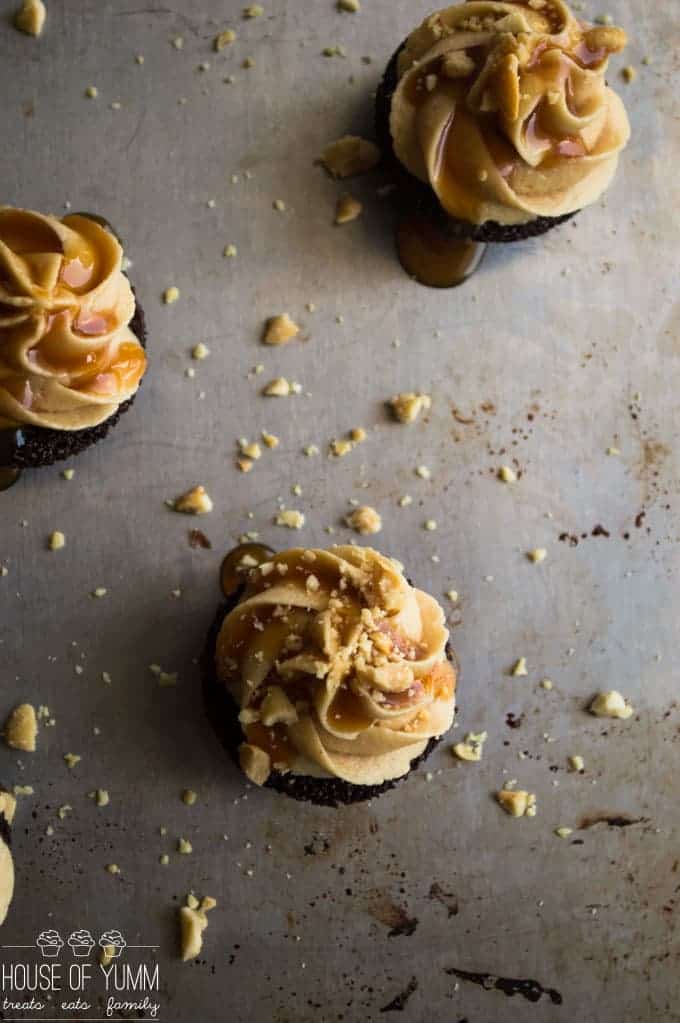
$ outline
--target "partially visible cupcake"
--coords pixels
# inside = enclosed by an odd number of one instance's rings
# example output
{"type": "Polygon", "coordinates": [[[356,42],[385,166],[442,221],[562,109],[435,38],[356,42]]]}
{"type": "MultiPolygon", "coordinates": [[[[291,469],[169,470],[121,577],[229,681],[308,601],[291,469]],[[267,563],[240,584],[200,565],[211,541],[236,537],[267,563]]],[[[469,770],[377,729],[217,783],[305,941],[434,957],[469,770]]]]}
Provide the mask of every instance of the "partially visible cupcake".
{"type": "Polygon", "coordinates": [[[626,46],[625,31],[610,25],[594,26],[577,19],[563,0],[467,0],[431,14],[401,45],[388,65],[376,99],[377,130],[384,154],[391,154],[401,209],[407,216],[423,218],[447,237],[478,242],[507,242],[541,234],[600,198],[612,181],[620,153],[630,137],[629,121],[621,99],[606,85],[608,57],[626,46]]]}
{"type": "Polygon", "coordinates": [[[133,400],[146,367],[144,317],[123,268],[123,249],[107,223],[91,215],[73,214],[60,219],[23,209],[0,207],[0,468],[17,471],[25,467],[43,466],[74,455],[103,438],[133,400]]]}
{"type": "Polygon", "coordinates": [[[435,599],[408,583],[398,563],[369,548],[339,545],[328,550],[293,548],[259,563],[250,551],[243,584],[221,609],[209,636],[203,661],[205,690],[209,713],[222,739],[252,783],[269,786],[298,799],[331,806],[372,798],[392,787],[428,755],[453,722],[457,674],[443,611],[435,599]]]}
{"type": "Polygon", "coordinates": [[[15,875],[11,847],[11,828],[16,807],[16,798],[7,791],[0,789],[0,926],[6,918],[13,896],[15,875]]]}

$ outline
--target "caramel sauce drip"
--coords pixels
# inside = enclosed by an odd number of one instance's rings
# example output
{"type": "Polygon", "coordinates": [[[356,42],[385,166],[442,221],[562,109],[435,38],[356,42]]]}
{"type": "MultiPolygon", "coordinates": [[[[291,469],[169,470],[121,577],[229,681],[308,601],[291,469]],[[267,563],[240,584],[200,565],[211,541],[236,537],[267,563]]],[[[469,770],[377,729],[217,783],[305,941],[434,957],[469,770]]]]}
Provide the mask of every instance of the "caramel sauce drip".
{"type": "Polygon", "coordinates": [[[279,724],[268,727],[259,722],[244,726],[244,731],[248,743],[265,751],[269,755],[273,765],[283,765],[290,767],[295,760],[296,751],[289,738],[286,726],[279,724]]]}
{"type": "Polygon", "coordinates": [[[430,287],[447,288],[462,284],[480,265],[486,249],[486,244],[447,236],[444,230],[430,218],[415,214],[401,219],[397,227],[396,237],[399,260],[406,273],[420,283],[430,287]]]}

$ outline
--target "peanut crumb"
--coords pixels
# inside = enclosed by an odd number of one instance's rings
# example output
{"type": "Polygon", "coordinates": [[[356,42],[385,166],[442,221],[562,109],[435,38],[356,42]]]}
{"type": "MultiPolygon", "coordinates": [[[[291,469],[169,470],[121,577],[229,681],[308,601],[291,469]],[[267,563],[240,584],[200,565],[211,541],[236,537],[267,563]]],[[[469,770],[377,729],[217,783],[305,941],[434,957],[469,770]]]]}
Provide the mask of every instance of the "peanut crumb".
{"type": "Polygon", "coordinates": [[[239,457],[236,462],[238,469],[243,473],[249,473],[252,469],[254,465],[253,461],[248,458],[239,457]]]}
{"type": "Polygon", "coordinates": [[[362,203],[348,194],[339,198],[336,205],[335,219],[334,221],[336,225],[342,225],[354,221],[361,215],[363,208],[362,203]]]}
{"type": "Polygon", "coordinates": [[[302,529],[305,523],[305,515],[301,511],[292,509],[281,509],[274,520],[276,525],[297,530],[302,529]]]}
{"type": "Polygon", "coordinates": [[[298,335],[300,330],[299,326],[291,319],[288,313],[283,313],[269,318],[266,322],[262,337],[263,343],[270,345],[281,345],[287,343],[298,335]]]}
{"type": "Polygon", "coordinates": [[[402,424],[409,424],[414,422],[423,411],[428,411],[431,407],[431,397],[427,394],[416,392],[403,392],[393,396],[387,403],[395,419],[402,424]]]}
{"type": "Polygon", "coordinates": [[[73,769],[81,760],[83,758],[79,755],[70,752],[63,755],[64,762],[69,769],[73,769]]]}
{"type": "Polygon", "coordinates": [[[182,793],[181,797],[184,804],[188,806],[193,806],[196,802],[198,797],[196,791],[189,789],[185,789],[182,793]]]}
{"type": "Polygon", "coordinates": [[[230,243],[225,246],[223,250],[223,258],[235,258],[237,255],[237,247],[233,244],[230,243]]]}
{"type": "Polygon", "coordinates": [[[424,465],[419,465],[415,470],[415,474],[420,478],[425,480],[429,480],[432,474],[430,469],[424,465]]]}
{"type": "Polygon", "coordinates": [[[454,603],[458,602],[459,598],[459,592],[453,589],[451,589],[446,592],[447,599],[454,603]]]}
{"type": "Polygon", "coordinates": [[[511,670],[511,675],[516,677],[523,676],[527,676],[528,674],[526,658],[524,657],[520,657],[513,666],[511,670]]]}
{"type": "Polygon", "coordinates": [[[554,684],[552,680],[548,678],[542,680],[540,684],[543,689],[547,691],[551,691],[554,687],[554,684]]]}
{"type": "Polygon", "coordinates": [[[196,515],[210,513],[213,509],[214,505],[205,488],[201,485],[197,485],[175,499],[171,504],[173,510],[185,514],[192,514],[196,515]]]}
{"type": "Polygon", "coordinates": [[[338,10],[351,13],[356,13],[360,11],[360,0],[338,0],[337,6],[338,10]]]}
{"type": "Polygon", "coordinates": [[[34,37],[38,37],[42,32],[46,18],[46,9],[42,0],[23,0],[22,4],[14,18],[14,24],[16,28],[25,33],[34,37]]]}
{"type": "Polygon", "coordinates": [[[244,742],[239,748],[239,760],[241,768],[248,778],[255,784],[259,786],[264,785],[271,771],[271,761],[269,755],[265,751],[258,747],[244,742]]]}
{"type": "Polygon", "coordinates": [[[177,850],[179,854],[184,855],[190,855],[193,851],[193,847],[190,841],[180,836],[177,843],[177,850]]]}
{"type": "Polygon", "coordinates": [[[13,709],[5,721],[4,730],[4,738],[9,747],[26,752],[34,752],[36,748],[37,726],[37,721],[35,709],[32,704],[22,703],[13,709]]]}
{"type": "Polygon", "coordinates": [[[98,90],[96,86],[90,85],[85,90],[85,94],[86,98],[94,99],[98,97],[98,90]]]}
{"type": "Polygon", "coordinates": [[[517,818],[525,816],[535,816],[536,812],[536,796],[524,790],[514,790],[502,789],[496,793],[497,801],[504,810],[511,816],[517,818]]]}
{"type": "Polygon", "coordinates": [[[540,563],[544,561],[547,556],[547,550],[544,548],[536,548],[527,552],[527,556],[529,560],[533,563],[540,563]]]}
{"type": "Polygon", "coordinates": [[[266,447],[271,449],[275,449],[279,446],[280,442],[279,437],[264,430],[263,430],[261,434],[262,440],[266,447]]]}
{"type": "Polygon", "coordinates": [[[373,169],[379,163],[381,156],[380,151],[375,144],[358,136],[351,136],[347,135],[326,146],[322,153],[321,161],[331,175],[337,178],[344,178],[365,173],[373,169]]]}
{"type": "Polygon", "coordinates": [[[247,19],[253,19],[262,16],[264,12],[263,6],[259,4],[253,4],[245,7],[243,10],[243,17],[247,19]]]}
{"type": "Polygon", "coordinates": [[[555,829],[555,835],[561,839],[565,839],[569,837],[573,833],[573,829],[566,826],[562,826],[555,829]]]}
{"type": "Polygon", "coordinates": [[[214,898],[207,896],[202,899],[200,903],[194,896],[190,895],[186,899],[187,904],[179,909],[181,949],[181,957],[184,962],[197,958],[202,950],[203,940],[203,933],[208,925],[207,912],[214,908],[217,904],[214,898]]]}
{"type": "Polygon", "coordinates": [[[570,769],[575,772],[583,772],[585,765],[584,758],[579,755],[572,755],[568,757],[568,764],[570,769]]]}
{"type": "Polygon", "coordinates": [[[111,864],[106,865],[105,869],[109,874],[114,876],[120,874],[121,869],[118,865],[114,863],[109,863],[111,864]]]}
{"type": "Polygon", "coordinates": [[[231,29],[225,29],[215,37],[213,43],[215,51],[219,52],[229,45],[235,42],[237,38],[237,35],[235,31],[231,29]]]}
{"type": "Polygon", "coordinates": [[[252,461],[255,461],[260,459],[262,455],[262,450],[260,446],[257,442],[250,442],[244,438],[240,438],[239,443],[240,449],[243,456],[252,461]]]}
{"type": "Polygon", "coordinates": [[[589,707],[590,712],[594,715],[600,717],[606,717],[620,719],[624,720],[630,718],[634,712],[633,708],[617,690],[599,692],[593,699],[589,707]]]}
{"type": "Polygon", "coordinates": [[[264,396],[288,397],[293,392],[293,388],[291,384],[286,378],[279,377],[276,378],[266,385],[262,392],[264,396]]]}
{"type": "Polygon", "coordinates": [[[382,519],[379,513],[373,508],[369,506],[358,506],[346,517],[345,521],[348,526],[361,535],[373,535],[379,533],[382,528],[382,519]]]}
{"type": "Polygon", "coordinates": [[[497,475],[500,480],[505,483],[513,483],[517,481],[517,474],[510,466],[503,466],[499,468],[497,475]]]}
{"type": "Polygon", "coordinates": [[[193,348],[191,354],[193,359],[201,361],[207,358],[210,354],[210,349],[202,342],[198,342],[193,348]]]}
{"type": "Polygon", "coordinates": [[[286,208],[286,203],[280,198],[273,201],[273,207],[276,211],[281,212],[285,212],[286,208]]]}
{"type": "Polygon", "coordinates": [[[487,738],[487,731],[476,734],[474,733],[468,733],[465,737],[464,741],[456,744],[452,747],[452,754],[459,759],[470,762],[480,762],[483,750],[483,745],[487,738]]]}
{"type": "Polygon", "coordinates": [[[175,286],[170,286],[163,291],[162,298],[163,302],[167,305],[175,303],[180,298],[180,290],[175,286]]]}
{"type": "Polygon", "coordinates": [[[625,82],[629,84],[635,81],[637,77],[638,73],[636,68],[631,65],[627,65],[622,68],[621,72],[621,76],[625,82]]]}
{"type": "Polygon", "coordinates": [[[56,551],[64,548],[66,542],[65,535],[60,531],[53,531],[48,538],[48,546],[51,551],[56,551]]]}

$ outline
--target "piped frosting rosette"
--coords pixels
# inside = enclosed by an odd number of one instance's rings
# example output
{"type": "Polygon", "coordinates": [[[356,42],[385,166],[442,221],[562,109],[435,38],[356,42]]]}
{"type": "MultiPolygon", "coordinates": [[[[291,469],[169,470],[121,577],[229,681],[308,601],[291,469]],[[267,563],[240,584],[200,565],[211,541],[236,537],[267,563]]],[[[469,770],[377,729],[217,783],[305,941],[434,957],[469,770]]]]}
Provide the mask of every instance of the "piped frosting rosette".
{"type": "Polygon", "coordinates": [[[0,428],[25,424],[62,430],[76,430],[97,425],[114,414],[120,405],[135,394],[146,366],[145,352],[129,326],[135,310],[135,299],[122,267],[122,248],[113,234],[86,216],[74,215],[59,219],[24,210],[0,206],[0,428]]]}
{"type": "Polygon", "coordinates": [[[240,720],[246,737],[240,760],[253,779],[262,782],[272,768],[306,775],[339,777],[354,784],[375,784],[407,774],[411,761],[423,752],[429,740],[449,730],[454,717],[456,672],[446,658],[447,631],[442,609],[432,597],[409,585],[397,563],[369,548],[338,546],[327,550],[293,548],[252,570],[238,605],[226,616],[216,643],[217,672],[241,709],[240,720]],[[256,755],[258,772],[247,770],[256,755]]]}
{"type": "Polygon", "coordinates": [[[511,2],[472,0],[433,13],[410,35],[398,59],[399,82],[392,100],[390,123],[396,156],[412,174],[431,185],[444,209],[452,215],[478,224],[491,219],[503,224],[523,223],[539,216],[562,216],[595,201],[610,183],[631,130],[623,103],[604,80],[609,56],[626,46],[625,32],[613,26],[592,26],[577,20],[562,0],[518,0],[511,2]]]}

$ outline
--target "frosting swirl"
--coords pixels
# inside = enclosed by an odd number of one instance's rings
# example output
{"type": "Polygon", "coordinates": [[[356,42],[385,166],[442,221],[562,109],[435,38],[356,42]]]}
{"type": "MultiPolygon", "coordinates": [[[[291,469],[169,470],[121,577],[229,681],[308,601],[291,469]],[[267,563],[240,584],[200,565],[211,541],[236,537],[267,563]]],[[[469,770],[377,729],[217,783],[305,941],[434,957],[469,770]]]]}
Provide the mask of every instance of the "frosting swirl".
{"type": "Polygon", "coordinates": [[[272,769],[322,777],[335,776],[356,784],[376,784],[405,775],[431,739],[449,730],[454,717],[456,674],[445,653],[448,636],[442,609],[432,597],[410,586],[397,563],[369,548],[337,546],[330,549],[289,549],[251,571],[239,604],[226,616],[217,641],[216,672],[241,708],[240,719],[246,740],[241,749],[241,764],[252,779],[262,783],[272,769]],[[266,769],[261,773],[249,770],[255,751],[266,769]]]}
{"type": "Polygon", "coordinates": [[[146,366],[145,351],[128,325],[134,314],[135,301],[130,284],[122,271],[122,248],[114,235],[90,218],[76,214],[60,219],[25,210],[0,206],[0,428],[25,424],[62,430],[77,430],[102,423],[136,392],[146,366]]]}
{"type": "Polygon", "coordinates": [[[563,0],[470,0],[433,13],[408,38],[398,58],[398,83],[391,104],[390,125],[396,156],[413,175],[430,184],[447,213],[478,225],[490,219],[504,224],[524,223],[539,216],[561,216],[594,202],[612,182],[620,152],[629,140],[630,128],[623,102],[605,83],[608,56],[626,46],[625,32],[612,26],[593,26],[577,21],[563,0]]]}

